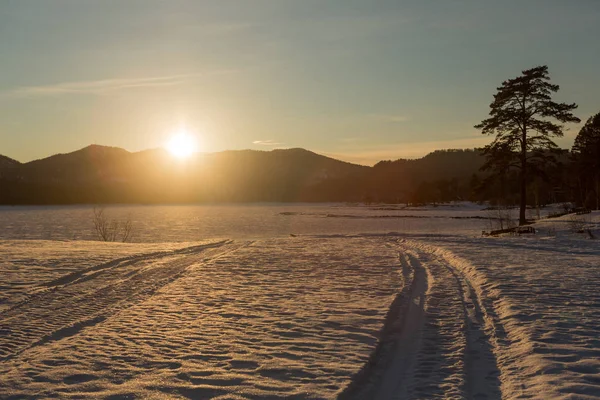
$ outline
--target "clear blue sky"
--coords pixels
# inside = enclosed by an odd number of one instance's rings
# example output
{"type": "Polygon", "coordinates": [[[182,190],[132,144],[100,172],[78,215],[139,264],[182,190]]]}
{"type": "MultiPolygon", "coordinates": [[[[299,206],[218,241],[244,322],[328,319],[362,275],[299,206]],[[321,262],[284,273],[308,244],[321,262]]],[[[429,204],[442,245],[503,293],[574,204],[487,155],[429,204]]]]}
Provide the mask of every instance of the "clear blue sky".
{"type": "MultiPolygon", "coordinates": [[[[600,0],[416,0],[412,1],[298,0],[181,1],[127,0],[0,0],[0,153],[24,162],[59,152],[69,152],[93,143],[121,147],[134,151],[161,146],[182,124],[199,137],[202,151],[251,148],[302,147],[366,165],[384,159],[421,156],[434,149],[477,147],[491,141],[471,127],[486,117],[494,90],[503,80],[518,75],[521,70],[547,63],[554,82],[562,86],[556,100],[579,103],[578,116],[584,120],[600,109],[600,0]]],[[[569,148],[579,128],[574,125],[559,145],[569,148]]]]}

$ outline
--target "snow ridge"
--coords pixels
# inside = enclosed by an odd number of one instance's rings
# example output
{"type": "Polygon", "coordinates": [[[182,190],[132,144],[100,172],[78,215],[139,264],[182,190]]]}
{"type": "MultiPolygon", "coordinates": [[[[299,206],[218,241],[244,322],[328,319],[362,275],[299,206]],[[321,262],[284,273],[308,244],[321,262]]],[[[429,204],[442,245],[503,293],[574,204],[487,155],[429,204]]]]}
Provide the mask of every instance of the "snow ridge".
{"type": "MultiPolygon", "coordinates": [[[[530,334],[518,323],[510,321],[511,311],[511,304],[499,291],[491,287],[489,280],[473,264],[442,247],[433,246],[422,242],[406,240],[409,246],[431,254],[444,260],[463,281],[474,300],[475,311],[481,315],[484,331],[492,348],[491,349],[496,358],[500,373],[501,391],[504,397],[510,398],[534,394],[525,392],[526,387],[523,383],[523,358],[525,354],[530,353],[531,343],[530,334]]],[[[471,373],[466,376],[473,376],[471,373]]]]}
{"type": "Polygon", "coordinates": [[[488,315],[487,306],[480,298],[486,293],[478,291],[465,274],[450,261],[435,249],[414,241],[401,239],[394,243],[398,249],[404,275],[410,278],[390,308],[379,342],[369,361],[340,395],[340,399],[403,399],[439,397],[448,398],[497,398],[501,396],[500,372],[497,363],[493,321],[488,315]]]}

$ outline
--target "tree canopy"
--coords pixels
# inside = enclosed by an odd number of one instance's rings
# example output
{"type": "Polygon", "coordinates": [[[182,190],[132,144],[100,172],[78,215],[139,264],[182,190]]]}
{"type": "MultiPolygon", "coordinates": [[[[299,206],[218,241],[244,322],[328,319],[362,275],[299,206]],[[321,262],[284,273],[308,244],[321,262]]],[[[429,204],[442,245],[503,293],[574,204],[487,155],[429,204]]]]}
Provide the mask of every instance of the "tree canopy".
{"type": "Polygon", "coordinates": [[[527,184],[531,174],[540,175],[544,165],[553,160],[552,151],[559,149],[551,138],[563,136],[564,123],[581,121],[571,113],[578,106],[574,103],[558,103],[552,100],[552,94],[559,90],[559,86],[551,83],[547,66],[540,66],[523,71],[520,76],[504,81],[498,89],[490,106],[490,116],[475,127],[487,135],[495,135],[494,141],[483,149],[488,162],[483,166],[500,174],[506,173],[511,167],[520,171],[520,207],[519,224],[526,224],[525,212],[527,201],[527,184]]]}
{"type": "Polygon", "coordinates": [[[580,202],[585,205],[589,206],[593,205],[596,209],[600,209],[600,113],[589,118],[576,137],[572,150],[573,158],[578,179],[579,192],[581,197],[580,202]]]}

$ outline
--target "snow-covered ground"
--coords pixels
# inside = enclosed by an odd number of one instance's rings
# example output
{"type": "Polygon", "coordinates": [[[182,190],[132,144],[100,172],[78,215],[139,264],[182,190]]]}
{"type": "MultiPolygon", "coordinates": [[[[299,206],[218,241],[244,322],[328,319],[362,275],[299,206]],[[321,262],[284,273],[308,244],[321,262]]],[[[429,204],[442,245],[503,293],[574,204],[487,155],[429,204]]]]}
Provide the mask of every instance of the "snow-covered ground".
{"type": "MultiPolygon", "coordinates": [[[[375,399],[433,398],[600,398],[600,238],[600,228],[600,213],[538,221],[536,236],[481,237],[490,213],[475,205],[462,204],[450,207],[399,209],[394,206],[356,207],[333,205],[258,208],[266,222],[251,216],[241,217],[242,232],[227,232],[202,242],[111,244],[90,241],[0,240],[0,398],[40,397],[105,398],[318,398],[375,399]],[[272,221],[281,224],[264,235],[254,234],[272,221]],[[387,230],[387,223],[408,224],[387,230]]],[[[165,237],[182,239],[183,216],[170,232],[165,237]]],[[[4,214],[3,226],[19,225],[4,214]]],[[[31,217],[18,210],[20,223],[31,217]]],[[[223,223],[234,225],[233,212],[223,223]]],[[[190,217],[190,209],[173,211],[190,217]]]]}
{"type": "Polygon", "coordinates": [[[124,258],[121,262],[70,270],[70,274],[43,284],[35,294],[0,314],[0,360],[0,394],[16,396],[67,397],[98,396],[175,397],[208,398],[219,395],[234,394],[250,398],[291,397],[332,398],[366,362],[375,344],[388,308],[403,283],[396,250],[385,241],[374,238],[342,238],[320,239],[291,238],[278,240],[221,242],[157,255],[124,258]]]}
{"type": "Polygon", "coordinates": [[[79,241],[21,240],[0,240],[0,296],[0,312],[24,300],[38,291],[47,289],[49,283],[67,274],[80,270],[142,254],[149,254],[165,252],[213,241],[195,243],[152,243],[148,244],[112,243],[79,241]]]}
{"type": "Polygon", "coordinates": [[[475,288],[484,309],[486,330],[495,348],[496,362],[500,375],[500,389],[506,398],[527,397],[550,399],[563,398],[600,398],[600,244],[593,240],[564,238],[533,238],[513,237],[479,240],[475,244],[473,239],[451,237],[422,240],[414,243],[417,248],[444,260],[446,264],[466,275],[475,288]]]}

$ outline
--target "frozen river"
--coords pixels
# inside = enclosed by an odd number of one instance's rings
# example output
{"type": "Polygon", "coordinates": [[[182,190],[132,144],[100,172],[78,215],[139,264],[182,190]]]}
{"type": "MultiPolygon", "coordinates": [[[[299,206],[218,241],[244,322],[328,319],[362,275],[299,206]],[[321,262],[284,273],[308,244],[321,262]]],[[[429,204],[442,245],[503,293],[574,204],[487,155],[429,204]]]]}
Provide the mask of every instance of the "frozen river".
{"type": "MultiPolygon", "coordinates": [[[[243,238],[247,239],[298,235],[380,233],[394,232],[407,233],[426,233],[477,234],[486,228],[486,221],[480,218],[485,214],[472,206],[424,208],[405,208],[390,206],[351,206],[339,204],[245,204],[241,205],[120,205],[106,207],[106,213],[109,219],[132,219],[134,227],[133,242],[175,242],[203,240],[209,238],[243,238]]],[[[92,206],[5,206],[0,208],[0,239],[88,240],[97,240],[94,230],[92,206]]]]}

